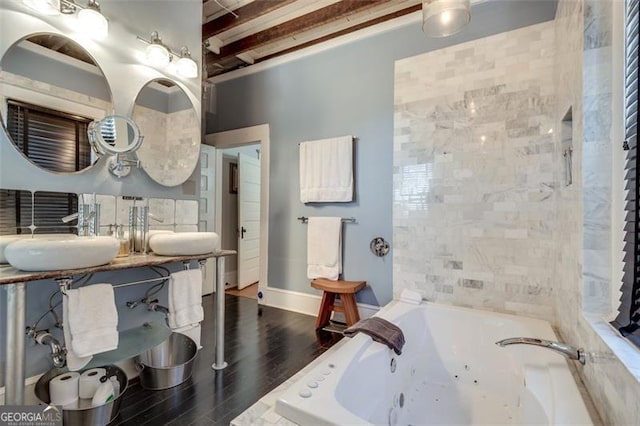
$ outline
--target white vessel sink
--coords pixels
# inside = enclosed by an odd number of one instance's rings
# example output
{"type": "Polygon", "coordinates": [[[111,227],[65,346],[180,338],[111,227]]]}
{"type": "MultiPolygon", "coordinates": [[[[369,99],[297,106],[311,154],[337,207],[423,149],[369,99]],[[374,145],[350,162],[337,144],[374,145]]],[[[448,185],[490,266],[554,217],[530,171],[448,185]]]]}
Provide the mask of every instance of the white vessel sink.
{"type": "Polygon", "coordinates": [[[5,249],[5,257],[11,265],[20,270],[33,272],[85,268],[107,264],[116,257],[119,249],[119,243],[117,239],[105,236],[93,237],[83,237],[69,236],[65,238],[54,237],[50,238],[21,239],[9,243],[5,249]]]}
{"type": "Polygon", "coordinates": [[[59,239],[78,238],[75,234],[15,234],[11,235],[0,235],[0,264],[7,264],[9,263],[4,254],[5,249],[9,243],[18,240],[37,238],[59,239]]]}
{"type": "Polygon", "coordinates": [[[159,233],[151,235],[149,239],[149,246],[155,254],[167,256],[194,255],[203,254],[220,251],[220,239],[217,233],[211,232],[179,232],[177,233],[159,233]]]}

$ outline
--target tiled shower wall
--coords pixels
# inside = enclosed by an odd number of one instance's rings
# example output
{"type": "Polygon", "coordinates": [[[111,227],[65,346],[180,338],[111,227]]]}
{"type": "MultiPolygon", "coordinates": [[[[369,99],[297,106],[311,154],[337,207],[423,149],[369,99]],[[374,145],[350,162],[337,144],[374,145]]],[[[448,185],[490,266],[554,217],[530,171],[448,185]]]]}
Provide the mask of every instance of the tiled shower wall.
{"type": "Polygon", "coordinates": [[[141,106],[137,104],[134,110],[134,121],[138,124],[145,139],[138,152],[138,157],[143,159],[143,167],[146,173],[154,180],[168,186],[174,186],[181,183],[192,171],[191,167],[196,162],[199,155],[200,129],[198,120],[193,110],[189,109],[170,113],[165,113],[141,106]]]}
{"type": "Polygon", "coordinates": [[[612,332],[604,319],[612,307],[610,293],[620,285],[614,273],[621,269],[610,236],[620,232],[611,226],[612,194],[617,190],[612,179],[612,123],[614,2],[597,0],[559,0],[555,21],[400,61],[396,65],[396,104],[394,156],[394,294],[405,288],[417,289],[430,300],[541,317],[552,321],[565,341],[588,351],[587,365],[577,367],[605,424],[619,425],[636,424],[640,415],[640,370],[631,373],[617,358],[620,351],[638,353],[612,332]],[[568,147],[573,149],[572,183],[567,185],[567,165],[563,153],[568,147]],[[615,354],[600,336],[607,334],[617,350],[615,354]]]}
{"type": "Polygon", "coordinates": [[[393,223],[394,229],[394,294],[405,288],[418,290],[429,300],[553,319],[556,208],[553,195],[559,183],[556,175],[553,131],[555,111],[554,62],[554,23],[547,22],[398,61],[395,70],[394,167],[393,223]]]}
{"type": "Polygon", "coordinates": [[[612,154],[617,147],[611,136],[612,124],[613,62],[614,2],[597,0],[560,0],[556,17],[556,46],[557,54],[556,79],[558,103],[557,122],[561,120],[570,106],[573,111],[574,164],[576,171],[575,185],[557,191],[559,256],[556,267],[557,271],[555,307],[558,328],[564,341],[583,348],[589,353],[587,364],[579,370],[605,425],[636,425],[640,416],[640,371],[631,374],[600,336],[610,335],[618,354],[628,350],[637,359],[638,351],[613,333],[606,321],[612,308],[610,293],[616,291],[620,285],[618,276],[621,271],[620,256],[611,254],[621,251],[613,248],[611,235],[621,235],[620,229],[611,228],[611,212],[612,194],[622,189],[612,184],[612,154]]]}

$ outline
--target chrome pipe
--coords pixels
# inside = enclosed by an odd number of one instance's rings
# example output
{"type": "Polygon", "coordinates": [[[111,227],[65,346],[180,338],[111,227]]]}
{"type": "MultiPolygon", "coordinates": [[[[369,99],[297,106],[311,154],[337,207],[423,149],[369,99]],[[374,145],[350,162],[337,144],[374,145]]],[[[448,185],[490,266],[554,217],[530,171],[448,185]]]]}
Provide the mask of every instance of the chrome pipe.
{"type": "Polygon", "coordinates": [[[224,278],[225,274],[225,256],[216,257],[216,323],[215,327],[216,331],[215,345],[215,359],[212,368],[215,370],[221,370],[228,366],[224,359],[224,341],[225,319],[225,282],[224,278]]]}
{"type": "Polygon", "coordinates": [[[114,289],[126,287],[143,284],[148,283],[164,281],[170,279],[170,276],[162,276],[164,277],[160,277],[130,282],[121,284],[114,285],[112,286],[114,289]]]}
{"type": "Polygon", "coordinates": [[[583,349],[574,347],[563,343],[543,339],[524,337],[517,337],[513,338],[509,338],[498,341],[496,345],[503,347],[515,344],[523,344],[537,346],[552,350],[564,356],[569,359],[578,361],[584,365],[586,361],[586,357],[583,349]]]}
{"type": "Polygon", "coordinates": [[[6,321],[7,325],[6,340],[6,362],[5,405],[24,405],[25,377],[25,336],[24,334],[26,322],[26,282],[20,283],[9,284],[5,286],[7,292],[6,307],[6,321]]]}
{"type": "Polygon", "coordinates": [[[41,331],[36,333],[34,337],[37,343],[50,347],[51,353],[51,357],[53,361],[55,367],[61,368],[65,365],[66,357],[65,351],[57,339],[47,331],[41,331]]]}

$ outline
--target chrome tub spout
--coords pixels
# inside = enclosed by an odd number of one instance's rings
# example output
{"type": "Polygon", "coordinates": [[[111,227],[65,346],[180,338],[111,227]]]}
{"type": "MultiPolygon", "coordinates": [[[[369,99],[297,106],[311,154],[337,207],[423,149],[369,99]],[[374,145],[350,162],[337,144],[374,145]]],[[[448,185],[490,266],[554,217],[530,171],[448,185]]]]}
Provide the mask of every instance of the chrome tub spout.
{"type": "Polygon", "coordinates": [[[523,344],[537,346],[549,349],[559,353],[569,359],[578,361],[584,365],[586,361],[584,350],[581,348],[577,348],[563,343],[541,339],[525,337],[517,337],[513,338],[509,338],[498,341],[496,345],[503,347],[515,344],[523,344]]]}

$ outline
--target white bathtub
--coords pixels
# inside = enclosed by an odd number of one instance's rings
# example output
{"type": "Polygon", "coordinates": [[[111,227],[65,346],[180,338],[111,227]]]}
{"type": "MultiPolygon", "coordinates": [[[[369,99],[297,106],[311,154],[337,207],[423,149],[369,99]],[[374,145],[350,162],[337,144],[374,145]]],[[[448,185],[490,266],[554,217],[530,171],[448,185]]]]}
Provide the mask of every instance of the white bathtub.
{"type": "Polygon", "coordinates": [[[424,302],[419,305],[393,301],[377,314],[397,324],[404,332],[406,343],[400,356],[381,344],[374,342],[366,335],[358,334],[287,390],[276,402],[276,412],[294,422],[303,425],[349,425],[374,424],[407,425],[442,424],[500,424],[589,425],[593,424],[566,362],[561,355],[546,349],[525,345],[498,347],[495,342],[508,337],[527,336],[553,340],[557,339],[549,324],[539,320],[424,302]]]}

